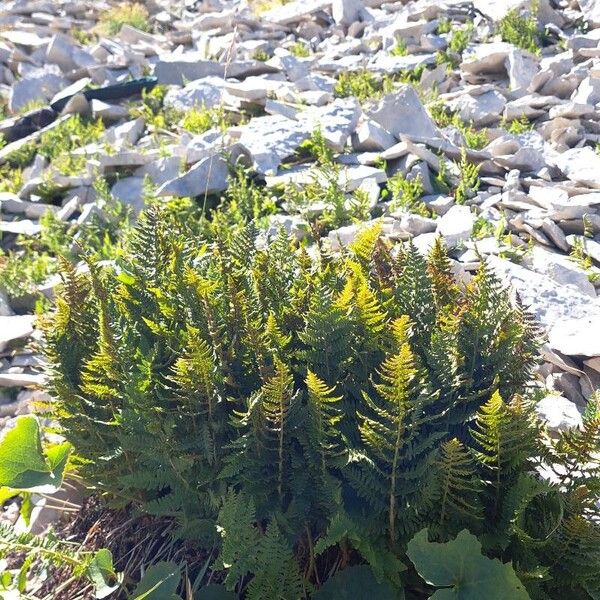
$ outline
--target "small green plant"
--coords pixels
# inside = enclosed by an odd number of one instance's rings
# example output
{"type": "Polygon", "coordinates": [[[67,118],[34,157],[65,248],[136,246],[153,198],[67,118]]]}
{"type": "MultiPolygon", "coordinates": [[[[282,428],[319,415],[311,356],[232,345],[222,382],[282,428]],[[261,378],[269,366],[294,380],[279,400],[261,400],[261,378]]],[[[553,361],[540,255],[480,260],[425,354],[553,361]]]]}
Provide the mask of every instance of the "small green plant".
{"type": "Polygon", "coordinates": [[[186,130],[194,134],[200,134],[212,128],[217,128],[223,130],[227,129],[227,116],[223,107],[219,106],[209,108],[203,106],[196,107],[186,111],[181,121],[181,126],[186,130]]]}
{"type": "Polygon", "coordinates": [[[480,216],[475,221],[473,226],[472,239],[479,240],[497,235],[496,234],[496,226],[485,218],[480,216]]]}
{"type": "Polygon", "coordinates": [[[21,168],[13,168],[8,164],[0,165],[0,192],[7,192],[18,193],[25,183],[21,168]]]}
{"type": "Polygon", "coordinates": [[[390,209],[393,210],[399,209],[429,217],[431,213],[424,203],[420,199],[424,192],[424,189],[421,176],[420,175],[408,180],[402,172],[398,172],[388,178],[387,187],[391,195],[390,209]]]}
{"type": "Polygon", "coordinates": [[[77,42],[83,46],[86,46],[95,43],[97,40],[97,36],[95,33],[76,27],[75,27],[70,30],[70,34],[77,42]]]}
{"type": "Polygon", "coordinates": [[[361,102],[376,99],[393,90],[394,80],[389,76],[385,76],[380,80],[368,70],[361,70],[357,71],[343,71],[339,73],[337,82],[334,88],[335,97],[347,97],[354,96],[361,102]]]}
{"type": "Polygon", "coordinates": [[[443,34],[450,33],[452,29],[452,22],[449,18],[445,17],[441,17],[438,22],[438,25],[435,32],[439,35],[443,34]]]}
{"type": "Polygon", "coordinates": [[[271,57],[265,50],[261,49],[257,49],[253,54],[253,59],[263,62],[265,62],[271,58],[271,57]]]}
{"type": "Polygon", "coordinates": [[[504,117],[501,122],[500,126],[505,129],[511,134],[518,135],[529,132],[534,130],[534,124],[530,122],[526,116],[522,115],[519,119],[514,119],[509,122],[504,117]]]}
{"type": "Polygon", "coordinates": [[[291,54],[299,58],[304,58],[309,57],[311,53],[309,46],[299,41],[297,41],[288,48],[291,54]]]}
{"type": "Polygon", "coordinates": [[[468,124],[463,121],[457,113],[450,110],[443,102],[437,100],[427,105],[432,118],[440,128],[451,126],[455,127],[463,134],[465,141],[467,147],[477,150],[484,148],[489,142],[487,131],[484,128],[479,130],[475,129],[472,122],[468,124]]]}
{"type": "Polygon", "coordinates": [[[462,55],[462,54],[472,40],[474,33],[474,27],[473,22],[470,20],[465,23],[464,28],[455,28],[452,32],[449,44],[449,50],[457,54],[462,55]]]}
{"type": "Polygon", "coordinates": [[[469,198],[479,189],[480,183],[479,175],[480,165],[470,162],[467,158],[466,150],[462,148],[461,155],[461,159],[457,166],[459,171],[459,182],[454,192],[455,199],[458,204],[465,204],[468,198],[469,198]]]}
{"type": "Polygon", "coordinates": [[[102,33],[112,36],[117,35],[120,31],[123,25],[127,24],[135,28],[146,32],[150,30],[149,23],[149,15],[148,11],[142,4],[135,2],[124,2],[109,9],[101,15],[98,28],[102,33]]]}
{"type": "Polygon", "coordinates": [[[540,54],[543,40],[537,17],[539,9],[539,2],[534,0],[531,5],[529,14],[524,14],[522,9],[511,9],[501,20],[499,24],[499,32],[502,40],[535,54],[540,54]]]}
{"type": "Polygon", "coordinates": [[[398,37],[394,46],[390,50],[390,55],[395,56],[406,56],[408,53],[408,49],[406,41],[402,37],[398,37]]]}

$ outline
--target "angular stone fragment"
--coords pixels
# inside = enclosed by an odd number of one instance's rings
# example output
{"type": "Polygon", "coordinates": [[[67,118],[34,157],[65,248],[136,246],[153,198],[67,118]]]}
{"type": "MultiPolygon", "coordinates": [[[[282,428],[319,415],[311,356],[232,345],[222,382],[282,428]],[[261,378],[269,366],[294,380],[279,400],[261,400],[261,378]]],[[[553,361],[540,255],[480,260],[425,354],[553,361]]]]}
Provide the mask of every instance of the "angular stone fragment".
{"type": "Polygon", "coordinates": [[[550,431],[563,431],[567,429],[581,426],[582,422],[581,414],[575,403],[560,395],[556,394],[549,394],[536,404],[536,410],[537,414],[546,424],[550,431]]]}
{"type": "Polygon", "coordinates": [[[366,113],[386,130],[398,138],[403,134],[416,141],[424,140],[432,138],[439,138],[441,135],[437,127],[425,109],[413,87],[408,84],[402,84],[397,91],[387,95],[381,100],[375,108],[366,113]]]}
{"type": "Polygon", "coordinates": [[[27,338],[33,334],[33,325],[35,321],[35,316],[31,315],[15,315],[13,316],[0,316],[0,352],[4,351],[10,343],[27,338]]]}
{"type": "Polygon", "coordinates": [[[600,189],[600,156],[591,147],[584,147],[582,148],[574,148],[558,154],[554,159],[554,163],[568,179],[582,185],[597,189],[600,189]]]}
{"type": "Polygon", "coordinates": [[[472,234],[475,217],[468,206],[458,205],[454,205],[438,220],[437,233],[443,236],[445,242],[448,247],[455,247],[460,243],[468,240],[472,234]]]}
{"type": "Polygon", "coordinates": [[[197,197],[221,192],[227,188],[228,170],[227,164],[221,156],[214,155],[201,160],[182,175],[174,179],[163,184],[156,192],[156,196],[197,197]]]}
{"type": "Polygon", "coordinates": [[[239,143],[246,148],[252,157],[253,167],[259,174],[276,174],[280,162],[294,154],[302,142],[309,138],[312,130],[304,124],[278,115],[270,115],[252,119],[248,124],[237,128],[231,132],[239,143]]]}

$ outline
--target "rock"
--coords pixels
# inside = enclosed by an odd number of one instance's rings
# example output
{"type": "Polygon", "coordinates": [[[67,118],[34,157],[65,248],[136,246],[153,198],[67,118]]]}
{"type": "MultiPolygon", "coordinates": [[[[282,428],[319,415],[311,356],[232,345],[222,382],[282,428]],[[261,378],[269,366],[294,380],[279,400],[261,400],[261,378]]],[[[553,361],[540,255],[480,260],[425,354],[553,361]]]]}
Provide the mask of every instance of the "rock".
{"type": "Polygon", "coordinates": [[[0,316],[12,316],[14,313],[10,305],[7,295],[0,289],[0,316]]]}
{"type": "Polygon", "coordinates": [[[505,66],[509,76],[509,81],[511,92],[526,90],[534,77],[539,71],[539,61],[535,56],[528,52],[517,48],[511,48],[506,58],[505,66]]]}
{"type": "Polygon", "coordinates": [[[234,129],[229,132],[251,155],[254,169],[260,174],[275,174],[281,162],[294,154],[302,142],[309,138],[312,131],[302,123],[277,115],[270,115],[252,119],[248,124],[234,129]]]}
{"type": "Polygon", "coordinates": [[[577,405],[584,408],[586,404],[586,400],[581,391],[581,387],[579,382],[579,378],[576,374],[564,372],[566,373],[553,373],[548,379],[549,383],[551,381],[553,388],[558,390],[564,394],[564,396],[577,405]]]}
{"type": "Polygon", "coordinates": [[[124,106],[114,104],[110,104],[93,98],[90,102],[90,106],[93,118],[101,118],[104,120],[111,120],[115,121],[128,117],[129,113],[128,109],[124,106]]]}
{"type": "Polygon", "coordinates": [[[200,53],[193,53],[189,52],[181,55],[170,55],[162,58],[155,64],[154,74],[158,79],[158,83],[162,85],[183,85],[185,81],[192,81],[208,77],[218,77],[223,78],[225,73],[225,65],[209,60],[205,60],[200,53]]]}
{"type": "Polygon", "coordinates": [[[47,378],[42,374],[15,373],[7,372],[0,372],[0,387],[38,387],[43,385],[47,378]]]}
{"type": "Polygon", "coordinates": [[[12,316],[0,316],[0,352],[4,352],[8,345],[15,341],[26,339],[32,335],[34,330],[33,325],[36,318],[32,315],[16,315],[12,316]]]}
{"type": "Polygon", "coordinates": [[[425,141],[432,138],[440,138],[440,133],[437,127],[425,109],[412,86],[408,84],[401,84],[397,91],[387,95],[381,100],[373,110],[366,112],[370,117],[387,131],[398,138],[403,134],[414,141],[425,141]]]}
{"type": "Polygon", "coordinates": [[[336,152],[342,152],[350,135],[355,131],[361,113],[361,109],[357,100],[353,98],[337,99],[327,106],[321,109],[316,109],[299,113],[298,118],[299,123],[304,123],[308,131],[312,132],[318,128],[329,146],[336,152]]]}
{"type": "Polygon", "coordinates": [[[334,251],[338,251],[347,246],[354,241],[358,233],[361,229],[360,225],[353,224],[330,231],[327,236],[332,250],[334,251]]]}
{"type": "Polygon", "coordinates": [[[143,177],[147,175],[154,184],[159,186],[178,177],[182,161],[179,157],[173,156],[168,157],[164,157],[148,163],[137,170],[135,174],[139,177],[143,177]]]}
{"type": "Polygon", "coordinates": [[[8,106],[10,111],[14,113],[31,101],[35,101],[40,100],[45,101],[49,100],[61,89],[67,86],[67,82],[62,76],[58,67],[49,65],[43,68],[36,69],[28,73],[27,76],[15,82],[11,89],[8,106]]]}
{"type": "Polygon", "coordinates": [[[143,209],[144,204],[142,194],[143,196],[144,181],[142,177],[124,177],[116,182],[111,189],[111,194],[125,204],[131,207],[136,213],[143,209]]]}
{"type": "Polygon", "coordinates": [[[274,8],[262,14],[263,18],[270,22],[282,25],[286,25],[296,21],[300,21],[316,12],[323,10],[331,6],[331,0],[295,0],[280,7],[274,8]]]}
{"type": "Polygon", "coordinates": [[[591,76],[583,79],[574,93],[572,97],[573,102],[588,105],[594,105],[600,102],[600,77],[591,77],[591,76]]]}
{"type": "Polygon", "coordinates": [[[142,117],[129,121],[119,125],[112,127],[106,131],[105,138],[107,142],[118,148],[120,148],[126,145],[132,145],[136,143],[144,132],[145,126],[145,122],[142,117]]]}
{"type": "Polygon", "coordinates": [[[365,152],[385,150],[393,146],[396,142],[395,138],[381,126],[370,119],[365,119],[358,127],[352,137],[352,145],[355,151],[365,152]]]}
{"type": "Polygon", "coordinates": [[[225,84],[223,78],[212,76],[208,76],[191,82],[182,88],[174,88],[170,89],[165,96],[164,101],[165,106],[184,111],[196,107],[200,107],[204,106],[210,108],[220,104],[223,96],[223,88],[225,84]]]}
{"type": "Polygon", "coordinates": [[[571,286],[580,293],[595,299],[596,295],[595,289],[589,280],[586,272],[582,269],[570,258],[561,254],[550,252],[538,246],[534,246],[524,259],[521,264],[526,267],[531,269],[536,272],[546,276],[558,283],[564,286],[571,286]]]}
{"type": "Polygon", "coordinates": [[[489,125],[498,121],[506,104],[506,101],[503,95],[495,91],[490,91],[477,96],[472,96],[468,94],[464,94],[457,99],[448,103],[449,107],[459,113],[461,119],[467,123],[472,122],[476,125],[481,126],[489,125]]]}
{"type": "Polygon", "coordinates": [[[589,357],[600,356],[600,336],[596,335],[600,328],[600,302],[578,292],[571,286],[564,286],[549,278],[529,270],[524,267],[494,256],[488,256],[487,261],[497,274],[515,289],[524,305],[535,317],[548,333],[549,347],[569,356],[581,355],[589,357]]]}
{"type": "Polygon", "coordinates": [[[182,175],[163,184],[156,192],[156,196],[196,197],[208,195],[224,191],[227,187],[227,181],[229,173],[226,161],[218,155],[214,155],[202,159],[182,175]]]}
{"type": "Polygon", "coordinates": [[[475,217],[468,206],[454,205],[437,221],[437,233],[443,236],[445,242],[448,247],[452,248],[469,239],[472,233],[475,217]]]}
{"type": "Polygon", "coordinates": [[[582,425],[582,420],[581,415],[575,403],[560,395],[549,394],[536,404],[536,410],[539,416],[546,424],[549,430],[554,432],[563,431],[570,428],[579,427],[582,425]]]}
{"type": "Polygon", "coordinates": [[[510,44],[503,42],[491,42],[493,43],[481,44],[474,46],[471,52],[466,53],[465,57],[460,66],[461,70],[466,73],[479,75],[484,74],[493,74],[498,75],[506,72],[506,61],[510,53],[514,47],[510,44]]]}
{"type": "Polygon", "coordinates": [[[581,148],[574,148],[556,155],[553,160],[554,164],[558,167],[567,178],[576,183],[596,189],[600,189],[600,157],[591,147],[585,147],[581,148]]]}
{"type": "Polygon", "coordinates": [[[73,40],[64,34],[58,33],[53,36],[47,49],[46,54],[46,62],[57,65],[65,72],[79,68],[94,66],[96,62],[93,56],[84,50],[78,47],[74,44],[73,40]]]}
{"type": "Polygon", "coordinates": [[[353,22],[358,21],[363,7],[361,0],[332,0],[332,16],[336,24],[341,25],[346,27],[350,26],[353,22]]]}
{"type": "Polygon", "coordinates": [[[596,0],[576,0],[587,21],[589,21],[592,25],[597,27],[600,26],[600,6],[596,0]]]}

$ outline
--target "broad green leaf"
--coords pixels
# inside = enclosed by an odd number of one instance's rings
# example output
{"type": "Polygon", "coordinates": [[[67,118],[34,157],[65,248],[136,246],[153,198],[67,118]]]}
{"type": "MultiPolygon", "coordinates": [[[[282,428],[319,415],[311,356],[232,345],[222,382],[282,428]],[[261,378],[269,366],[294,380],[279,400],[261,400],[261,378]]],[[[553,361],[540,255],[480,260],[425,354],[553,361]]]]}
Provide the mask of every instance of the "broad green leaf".
{"type": "Polygon", "coordinates": [[[316,592],[312,596],[313,600],[400,600],[404,597],[402,593],[394,590],[391,585],[386,582],[378,583],[370,567],[366,565],[360,565],[346,568],[338,572],[331,578],[316,592]]]}
{"type": "Polygon", "coordinates": [[[131,596],[129,600],[181,600],[175,593],[180,581],[180,570],[178,565],[172,562],[163,561],[155,564],[149,567],[131,596]]]}
{"type": "Polygon", "coordinates": [[[228,590],[221,584],[212,584],[199,589],[193,600],[235,600],[237,595],[233,592],[228,590]]]}
{"type": "Polygon", "coordinates": [[[490,559],[482,555],[480,541],[466,530],[461,531],[454,540],[444,543],[429,543],[427,529],[423,529],[408,543],[407,554],[414,564],[419,575],[430,585],[447,588],[435,592],[431,598],[433,600],[505,600],[529,600],[529,596],[521,582],[516,575],[510,563],[503,563],[497,559],[490,559]]]}
{"type": "Polygon", "coordinates": [[[40,427],[36,417],[29,415],[17,417],[15,428],[8,431],[0,442],[0,486],[33,492],[46,493],[52,493],[58,490],[61,486],[65,468],[72,448],[67,442],[50,447],[45,457],[42,448],[40,427]]]}
{"type": "Polygon", "coordinates": [[[104,598],[108,596],[119,587],[119,579],[114,569],[111,551],[103,548],[97,551],[88,567],[87,574],[94,586],[95,592],[95,598],[100,599],[104,598]]]}

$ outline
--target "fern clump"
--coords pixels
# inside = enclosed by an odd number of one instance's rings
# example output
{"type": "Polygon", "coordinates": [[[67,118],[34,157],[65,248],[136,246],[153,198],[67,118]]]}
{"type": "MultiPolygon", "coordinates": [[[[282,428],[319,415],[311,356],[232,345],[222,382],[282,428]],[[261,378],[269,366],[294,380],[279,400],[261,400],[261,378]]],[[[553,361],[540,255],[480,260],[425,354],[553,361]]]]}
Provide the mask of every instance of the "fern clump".
{"type": "Polygon", "coordinates": [[[514,570],[533,597],[554,597],[557,592],[587,597],[596,594],[600,559],[593,549],[598,535],[598,468],[593,466],[598,446],[598,411],[590,409],[583,428],[551,441],[535,417],[529,385],[538,350],[538,331],[484,263],[470,284],[457,284],[441,241],[426,259],[410,243],[392,248],[375,227],[363,231],[352,245],[335,256],[319,243],[308,251],[283,233],[259,243],[257,226],[220,227],[217,211],[209,239],[187,234],[154,205],[141,218],[117,265],[105,267],[90,260],[88,273],[79,273],[65,263],[63,290],[46,328],[53,416],[73,450],[80,474],[100,489],[131,502],[147,513],[172,517],[178,524],[177,534],[206,549],[220,548],[210,570],[239,597],[298,599],[317,595],[328,576],[331,590],[366,563],[374,581],[398,597],[403,591],[424,589],[415,569],[405,573],[407,543],[427,527],[432,538],[445,544],[468,529],[489,559],[501,559],[504,570],[514,570]],[[558,481],[549,482],[539,474],[556,467],[558,481]]]}

